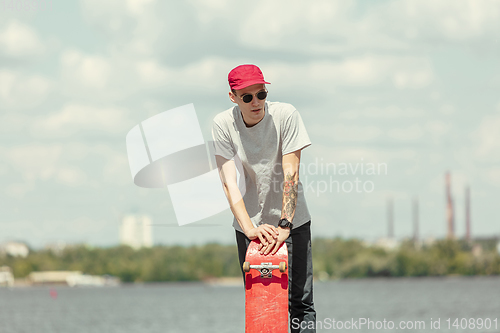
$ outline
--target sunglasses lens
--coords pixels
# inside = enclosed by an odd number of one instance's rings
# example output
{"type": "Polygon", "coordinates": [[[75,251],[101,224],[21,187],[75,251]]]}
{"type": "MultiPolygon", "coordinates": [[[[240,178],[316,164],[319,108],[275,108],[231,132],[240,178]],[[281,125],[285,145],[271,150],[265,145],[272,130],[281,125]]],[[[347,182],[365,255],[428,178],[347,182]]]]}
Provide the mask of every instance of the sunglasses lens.
{"type": "Polygon", "coordinates": [[[253,95],[247,94],[245,95],[243,95],[242,98],[243,102],[248,103],[250,103],[252,101],[253,97],[253,95]]]}
{"type": "MultiPolygon", "coordinates": [[[[246,94],[242,96],[241,97],[244,103],[250,103],[253,99],[253,95],[250,94],[246,94]]],[[[259,100],[264,100],[267,96],[267,91],[261,91],[256,94],[256,95],[259,100]]]]}
{"type": "Polygon", "coordinates": [[[263,100],[267,97],[267,93],[266,91],[262,91],[258,93],[256,94],[258,95],[256,95],[259,100],[263,100]]]}

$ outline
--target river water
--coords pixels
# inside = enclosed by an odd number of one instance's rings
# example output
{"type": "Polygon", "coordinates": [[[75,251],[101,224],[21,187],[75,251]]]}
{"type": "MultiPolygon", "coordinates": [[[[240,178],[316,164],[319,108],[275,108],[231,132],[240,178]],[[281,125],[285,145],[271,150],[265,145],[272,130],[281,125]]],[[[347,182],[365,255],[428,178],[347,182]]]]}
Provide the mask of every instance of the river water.
{"type": "MultiPolygon", "coordinates": [[[[244,332],[244,286],[221,286],[198,283],[163,283],[159,284],[125,285],[117,287],[46,287],[0,288],[0,333],[118,333],[201,332],[205,333],[244,332]]],[[[456,277],[450,278],[414,278],[368,279],[315,282],[314,287],[315,306],[318,314],[317,323],[311,323],[318,327],[318,332],[388,332],[401,331],[403,327],[412,332],[500,332],[500,277],[456,277]],[[391,321],[394,327],[391,331],[391,321]]]]}

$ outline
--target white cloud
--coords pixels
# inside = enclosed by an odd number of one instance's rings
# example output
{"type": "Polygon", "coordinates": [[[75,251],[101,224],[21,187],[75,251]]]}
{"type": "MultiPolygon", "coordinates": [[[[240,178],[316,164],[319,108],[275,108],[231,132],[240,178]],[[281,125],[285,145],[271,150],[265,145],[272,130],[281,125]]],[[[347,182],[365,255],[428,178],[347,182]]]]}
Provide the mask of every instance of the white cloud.
{"type": "Polygon", "coordinates": [[[441,106],[439,110],[441,113],[447,116],[452,115],[456,110],[454,106],[449,104],[445,104],[441,106]]]}
{"type": "Polygon", "coordinates": [[[0,107],[7,109],[31,108],[37,106],[45,100],[53,85],[49,79],[39,75],[29,75],[23,74],[17,71],[9,70],[0,70],[0,107]]]}
{"type": "Polygon", "coordinates": [[[368,118],[372,119],[377,118],[384,119],[407,118],[413,118],[422,116],[426,113],[423,110],[411,107],[402,108],[396,105],[390,105],[388,106],[370,106],[366,108],[358,110],[353,110],[345,111],[339,114],[339,119],[351,119],[368,118]]]}
{"type": "Polygon", "coordinates": [[[149,57],[143,58],[136,58],[128,54],[117,55],[112,52],[107,56],[85,54],[77,50],[66,50],[61,57],[61,83],[62,90],[68,97],[83,98],[108,102],[116,100],[122,100],[134,93],[142,93],[149,90],[161,88],[188,93],[185,87],[189,87],[189,91],[198,87],[207,93],[227,86],[227,71],[235,61],[216,57],[207,57],[198,61],[194,61],[184,66],[165,66],[154,58],[149,57]]]}
{"type": "MultiPolygon", "coordinates": [[[[353,0],[325,0],[306,2],[297,0],[291,1],[280,0],[271,2],[267,1],[254,2],[254,6],[249,9],[245,3],[235,6],[230,6],[236,11],[248,10],[248,14],[234,21],[224,20],[240,31],[235,40],[246,47],[262,50],[270,50],[289,53],[315,55],[334,55],[357,54],[389,49],[396,50],[405,50],[409,47],[406,41],[399,40],[375,29],[370,20],[365,19],[366,15],[360,11],[360,7],[366,7],[367,5],[360,5],[353,0]],[[262,12],[261,7],[267,8],[262,12]]],[[[368,5],[373,11],[373,5],[368,5]]]]}
{"type": "Polygon", "coordinates": [[[196,37],[196,25],[194,9],[185,2],[177,1],[128,0],[124,2],[119,0],[111,0],[104,3],[99,0],[82,0],[83,14],[87,21],[110,38],[109,49],[118,55],[123,54],[138,56],[153,56],[158,55],[160,49],[168,54],[181,53],[178,48],[191,38],[196,37]]]}
{"type": "Polygon", "coordinates": [[[38,136],[49,137],[68,137],[85,131],[100,132],[113,135],[114,134],[124,133],[135,124],[129,119],[127,110],[111,107],[99,107],[87,105],[72,104],[68,104],[63,107],[61,111],[43,117],[39,117],[32,125],[33,133],[38,136]]]}
{"type": "Polygon", "coordinates": [[[70,187],[84,187],[99,188],[106,184],[121,185],[126,185],[132,182],[125,148],[119,149],[103,144],[87,144],[75,142],[68,143],[33,143],[8,147],[0,147],[0,155],[9,177],[3,177],[4,194],[16,198],[21,198],[31,191],[36,190],[38,181],[61,184],[70,187]],[[102,168],[98,173],[92,172],[98,165],[102,168]]]}
{"type": "MultiPolygon", "coordinates": [[[[354,1],[338,1],[322,0],[312,2],[280,0],[276,1],[264,1],[256,2],[248,9],[249,13],[241,18],[239,27],[240,31],[238,40],[250,46],[262,49],[286,49],[302,47],[306,50],[310,47],[318,44],[318,38],[329,36],[333,39],[338,38],[346,31],[341,24],[346,22],[345,16],[350,14],[354,7],[354,1]],[[262,12],[261,7],[267,8],[262,12]],[[316,36],[308,39],[307,36],[316,36]]],[[[236,12],[242,10],[248,5],[244,4],[235,8],[236,12]]]]}
{"type": "Polygon", "coordinates": [[[377,148],[369,148],[362,145],[354,146],[342,147],[342,145],[335,145],[335,147],[331,147],[320,143],[314,143],[309,147],[307,149],[307,155],[313,156],[313,162],[317,158],[320,163],[365,163],[387,164],[388,175],[391,172],[392,168],[397,161],[409,161],[407,160],[415,161],[418,159],[418,155],[416,151],[407,148],[401,149],[391,149],[389,150],[377,148]]]}
{"type": "Polygon", "coordinates": [[[83,14],[86,19],[107,33],[114,32],[119,32],[121,27],[127,28],[128,25],[123,24],[129,14],[127,9],[130,7],[124,1],[116,0],[111,0],[103,2],[96,0],[82,0],[81,5],[83,10],[83,14]]]}
{"type": "Polygon", "coordinates": [[[222,58],[214,58],[210,57],[193,63],[187,66],[179,68],[175,67],[173,68],[175,76],[172,81],[188,87],[193,86],[197,88],[202,88],[207,91],[212,91],[219,88],[220,86],[224,86],[224,88],[229,89],[227,85],[227,74],[229,69],[236,66],[231,66],[232,61],[222,58]]]}
{"type": "Polygon", "coordinates": [[[172,74],[168,69],[157,62],[157,61],[149,59],[151,60],[139,61],[136,64],[136,70],[141,82],[155,84],[161,84],[167,82],[169,78],[172,74]]]}
{"type": "Polygon", "coordinates": [[[103,148],[104,151],[101,153],[105,153],[107,157],[106,162],[103,169],[103,182],[119,185],[132,185],[133,181],[130,171],[128,158],[125,152],[121,152],[103,148]]]}
{"type": "Polygon", "coordinates": [[[435,23],[439,26],[446,37],[459,40],[480,37],[491,33],[497,34],[500,27],[500,3],[495,0],[487,0],[479,1],[469,0],[451,1],[447,4],[437,1],[417,1],[413,0],[414,5],[422,7],[423,14],[428,13],[432,15],[436,18],[435,23]]]}
{"type": "Polygon", "coordinates": [[[401,89],[410,88],[418,89],[427,86],[432,81],[433,77],[433,72],[428,64],[420,66],[420,68],[416,69],[412,67],[408,67],[404,69],[398,70],[394,73],[393,78],[394,83],[396,87],[401,89]]]}
{"type": "Polygon", "coordinates": [[[196,13],[198,20],[204,25],[210,24],[215,21],[216,22],[223,20],[226,20],[231,17],[231,12],[235,9],[234,5],[239,5],[233,1],[229,0],[189,0],[189,2],[193,7],[196,13]]]}
{"type": "Polygon", "coordinates": [[[477,158],[484,162],[500,162],[500,115],[489,115],[484,117],[479,126],[472,134],[472,138],[476,141],[477,145],[475,154],[477,158]]]}
{"type": "Polygon", "coordinates": [[[8,134],[23,133],[31,124],[32,118],[19,112],[4,112],[0,114],[0,132],[4,134],[8,134]]]}
{"type": "Polygon", "coordinates": [[[333,144],[349,142],[369,142],[381,136],[382,132],[381,128],[371,125],[353,125],[342,123],[327,124],[329,123],[314,123],[308,126],[308,132],[326,139],[333,144]]]}
{"type": "Polygon", "coordinates": [[[500,168],[496,167],[494,167],[487,170],[486,171],[486,177],[485,181],[490,182],[496,185],[496,186],[500,186],[500,168]]]}
{"type": "Polygon", "coordinates": [[[362,56],[352,56],[339,61],[332,60],[328,61],[317,61],[299,64],[291,63],[265,63],[260,66],[267,77],[272,83],[276,82],[281,87],[297,86],[297,82],[309,82],[308,86],[317,89],[330,91],[337,86],[371,86],[385,83],[394,84],[398,89],[409,88],[421,88],[431,83],[433,76],[433,72],[428,60],[421,57],[366,54],[362,56]]]}
{"type": "Polygon", "coordinates": [[[199,87],[212,87],[215,82],[225,82],[228,69],[253,60],[236,57],[232,59],[199,56],[188,65],[167,67],[159,61],[160,55],[175,55],[179,60],[183,49],[190,50],[190,43],[198,44],[204,40],[211,40],[216,43],[229,41],[239,43],[240,47],[285,52],[319,54],[341,54],[344,58],[314,60],[307,63],[264,61],[259,64],[268,78],[285,90],[299,82],[310,82],[309,88],[332,91],[337,86],[370,86],[389,83],[399,89],[419,89],[430,85],[434,79],[434,72],[427,56],[387,55],[386,49],[408,50],[406,41],[398,41],[384,33],[373,29],[371,18],[351,19],[358,13],[355,1],[336,1],[324,0],[307,3],[299,1],[286,1],[258,2],[251,6],[224,1],[193,0],[182,4],[163,4],[151,1],[128,2],[125,6],[120,1],[111,1],[103,4],[95,0],[84,0],[83,5],[85,15],[91,23],[105,30],[111,36],[109,57],[99,59],[91,56],[73,52],[66,54],[66,63],[77,64],[69,67],[65,71],[71,79],[71,90],[85,92],[76,83],[85,83],[99,90],[106,86],[108,95],[126,95],[139,88],[138,83],[144,87],[175,84],[199,87]],[[247,13],[243,18],[231,14],[243,10],[247,13]],[[109,24],[122,28],[112,29],[109,24]],[[87,62],[87,70],[83,64],[87,62]]]}
{"type": "Polygon", "coordinates": [[[154,0],[128,0],[126,1],[127,9],[128,9],[130,13],[135,13],[140,15],[140,14],[144,13],[148,6],[149,6],[156,1],[154,0]]]}
{"type": "Polygon", "coordinates": [[[3,30],[0,30],[0,53],[9,57],[31,57],[40,55],[45,51],[45,47],[43,43],[35,30],[28,25],[25,24],[16,20],[10,20],[5,26],[3,30]]]}
{"type": "Polygon", "coordinates": [[[387,135],[392,139],[403,141],[414,141],[418,140],[422,138],[424,134],[424,132],[420,125],[416,124],[413,124],[405,128],[402,128],[392,129],[387,132],[387,135]]]}
{"type": "Polygon", "coordinates": [[[222,86],[227,87],[227,73],[233,62],[227,59],[211,57],[207,57],[199,61],[193,62],[185,66],[167,67],[152,59],[137,62],[135,68],[139,79],[138,81],[146,86],[151,85],[169,85],[175,87],[190,87],[188,89],[199,88],[206,92],[218,89],[222,86]]]}
{"type": "Polygon", "coordinates": [[[29,115],[18,112],[6,112],[0,114],[0,132],[6,135],[10,135],[21,137],[23,141],[27,139],[44,139],[71,138],[76,141],[84,135],[97,135],[109,137],[115,137],[118,135],[123,135],[136,124],[130,117],[130,111],[126,109],[110,106],[102,106],[75,104],[66,104],[59,111],[41,115],[29,115]]]}
{"type": "Polygon", "coordinates": [[[28,193],[34,190],[35,188],[33,180],[28,182],[10,184],[5,187],[5,194],[10,197],[12,197],[16,199],[21,199],[28,193]]]}
{"type": "Polygon", "coordinates": [[[104,103],[108,103],[111,101],[122,100],[134,92],[144,87],[138,86],[136,71],[133,70],[136,62],[128,58],[126,54],[112,56],[101,54],[88,54],[76,49],[68,49],[62,52],[60,60],[60,83],[61,91],[65,97],[97,101],[104,103]]]}
{"type": "MultiPolygon", "coordinates": [[[[423,44],[433,47],[439,42],[465,42],[477,40],[491,41],[496,40],[500,29],[500,2],[493,0],[478,1],[472,0],[454,0],[450,1],[416,0],[364,3],[340,0],[330,1],[309,2],[295,1],[275,1],[258,3],[240,23],[234,23],[241,28],[238,41],[242,41],[254,48],[311,54],[342,54],[356,52],[374,52],[392,50],[406,51],[421,48],[423,44]],[[265,6],[269,13],[280,13],[280,15],[267,15],[260,10],[259,5],[265,6]]],[[[408,82],[402,72],[397,78],[397,82],[408,82]]],[[[429,80],[424,72],[419,81],[429,80]]],[[[205,17],[205,21],[212,21],[205,17]]]]}
{"type": "Polygon", "coordinates": [[[62,55],[61,60],[63,77],[72,83],[77,84],[98,90],[107,86],[111,73],[111,69],[112,65],[110,64],[109,60],[101,56],[85,55],[78,51],[74,50],[67,50],[62,55]]]}
{"type": "MultiPolygon", "coordinates": [[[[290,51],[309,54],[341,54],[347,52],[359,52],[393,50],[405,51],[421,48],[423,43],[429,46],[435,45],[437,40],[441,41],[460,42],[475,40],[490,40],[496,36],[500,26],[500,3],[496,0],[475,1],[471,0],[438,1],[430,0],[417,0],[365,3],[341,0],[335,1],[328,0],[311,2],[295,1],[277,1],[256,3],[246,16],[238,22],[234,22],[232,26],[239,27],[240,33],[237,39],[254,48],[270,50],[290,51]],[[261,5],[266,7],[266,12],[260,10],[261,5]],[[280,13],[275,15],[267,13],[280,13]]],[[[207,6],[201,6],[200,11],[206,11],[201,16],[204,22],[212,22],[214,18],[225,19],[214,11],[207,10],[207,6]]],[[[402,73],[397,77],[398,82],[407,82],[402,73]]],[[[425,72],[419,80],[427,81],[425,72]]],[[[235,11],[243,8],[236,6],[235,11]]]]}
{"type": "Polygon", "coordinates": [[[337,142],[367,142],[377,138],[383,133],[380,128],[375,126],[367,125],[369,126],[356,125],[334,124],[330,130],[333,136],[333,140],[337,142]]]}
{"type": "Polygon", "coordinates": [[[24,181],[45,180],[52,178],[57,173],[57,166],[61,160],[63,150],[61,144],[47,145],[36,143],[17,146],[2,149],[2,153],[4,161],[9,164],[12,168],[14,170],[21,173],[24,181]]]}
{"type": "Polygon", "coordinates": [[[59,167],[57,173],[56,178],[57,182],[67,186],[71,186],[73,187],[83,185],[87,179],[87,175],[80,168],[63,166],[64,167],[59,167]]]}
{"type": "Polygon", "coordinates": [[[451,128],[451,124],[438,120],[429,120],[425,125],[425,127],[426,131],[430,134],[430,138],[434,143],[438,143],[442,138],[445,135],[450,132],[451,128]]]}
{"type": "MultiPolygon", "coordinates": [[[[209,45],[224,45],[235,48],[283,52],[293,55],[342,55],[385,54],[389,51],[411,52],[416,49],[422,49],[422,43],[432,46],[436,44],[436,40],[462,41],[476,38],[483,39],[489,35],[493,36],[499,28],[500,6],[496,0],[475,1],[471,0],[438,1],[426,0],[415,0],[373,3],[367,4],[349,0],[323,0],[308,2],[295,0],[257,1],[251,5],[223,0],[192,0],[184,2],[165,2],[146,0],[108,1],[104,3],[98,0],[84,0],[82,4],[84,15],[90,23],[110,37],[110,49],[117,54],[152,57],[162,54],[182,61],[182,49],[193,51],[192,45],[199,44],[209,52],[214,51],[209,45]],[[205,39],[212,42],[204,44],[205,39]]],[[[390,79],[397,88],[419,88],[427,85],[434,77],[427,63],[416,68],[408,66],[393,72],[390,79]]],[[[345,80],[359,81],[359,75],[365,80],[372,72],[369,64],[368,69],[355,61],[345,80]]],[[[190,56],[203,56],[201,52],[190,56]]]]}
{"type": "Polygon", "coordinates": [[[68,233],[82,235],[88,237],[93,234],[101,234],[106,228],[109,221],[94,219],[96,218],[91,218],[86,216],[82,216],[73,221],[67,222],[63,224],[68,233]]]}
{"type": "Polygon", "coordinates": [[[366,19],[375,30],[392,36],[410,43],[417,40],[433,43],[437,40],[460,41],[472,40],[489,36],[496,35],[500,26],[500,3],[495,0],[476,1],[472,0],[437,1],[429,0],[408,0],[391,2],[387,5],[378,6],[377,10],[371,11],[366,19]]]}

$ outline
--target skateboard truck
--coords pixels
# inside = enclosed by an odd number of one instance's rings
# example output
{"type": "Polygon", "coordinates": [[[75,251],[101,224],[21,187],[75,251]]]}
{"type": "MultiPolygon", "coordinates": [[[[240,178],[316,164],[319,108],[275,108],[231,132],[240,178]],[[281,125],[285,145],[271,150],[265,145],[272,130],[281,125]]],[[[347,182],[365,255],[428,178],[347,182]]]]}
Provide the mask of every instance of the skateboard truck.
{"type": "Polygon", "coordinates": [[[287,266],[285,262],[280,262],[279,265],[272,265],[274,264],[268,262],[264,262],[259,265],[252,265],[251,266],[249,262],[244,262],[243,267],[243,271],[245,272],[249,272],[251,268],[252,269],[256,269],[257,270],[261,273],[261,277],[264,278],[272,278],[272,272],[274,269],[278,269],[282,273],[286,271],[287,266]]]}

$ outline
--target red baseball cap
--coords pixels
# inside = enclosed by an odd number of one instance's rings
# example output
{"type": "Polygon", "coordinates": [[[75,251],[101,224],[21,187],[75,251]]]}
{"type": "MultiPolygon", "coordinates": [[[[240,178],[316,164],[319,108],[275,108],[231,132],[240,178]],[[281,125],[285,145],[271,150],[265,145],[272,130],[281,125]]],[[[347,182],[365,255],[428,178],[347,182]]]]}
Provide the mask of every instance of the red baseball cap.
{"type": "Polygon", "coordinates": [[[246,64],[238,66],[231,70],[228,76],[228,81],[231,88],[235,90],[239,90],[254,84],[271,84],[265,81],[262,72],[259,67],[251,64],[246,64]]]}

